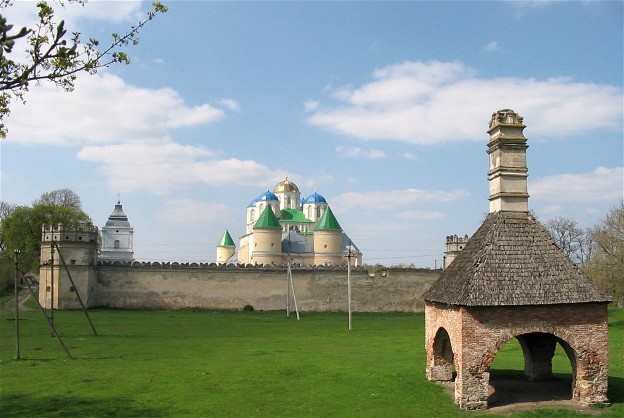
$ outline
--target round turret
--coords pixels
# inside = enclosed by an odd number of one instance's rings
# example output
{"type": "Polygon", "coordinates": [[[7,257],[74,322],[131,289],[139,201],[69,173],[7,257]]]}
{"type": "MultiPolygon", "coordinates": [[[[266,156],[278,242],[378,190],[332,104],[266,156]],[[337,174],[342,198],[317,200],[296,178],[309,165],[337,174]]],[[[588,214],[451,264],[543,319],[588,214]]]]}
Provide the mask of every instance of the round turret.
{"type": "Polygon", "coordinates": [[[224,264],[234,255],[235,251],[235,246],[234,242],[229,233],[230,232],[226,230],[217,246],[217,251],[216,262],[220,264],[224,264]]]}
{"type": "Polygon", "coordinates": [[[267,206],[263,211],[253,227],[253,245],[251,249],[251,262],[254,264],[281,264],[281,226],[271,208],[267,206]]]}
{"type": "Polygon", "coordinates": [[[328,207],[314,229],[314,239],[315,265],[339,265],[346,264],[346,260],[343,259],[342,248],[342,229],[330,208],[328,207]]]}

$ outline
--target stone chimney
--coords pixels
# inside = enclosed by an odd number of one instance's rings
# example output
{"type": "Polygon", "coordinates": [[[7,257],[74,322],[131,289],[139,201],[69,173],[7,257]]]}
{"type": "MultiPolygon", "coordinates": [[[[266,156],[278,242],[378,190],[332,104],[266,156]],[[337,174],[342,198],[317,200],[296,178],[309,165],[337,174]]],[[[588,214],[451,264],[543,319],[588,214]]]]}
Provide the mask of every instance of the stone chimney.
{"type": "Polygon", "coordinates": [[[490,140],[488,144],[489,164],[488,176],[490,193],[489,199],[490,203],[490,213],[501,211],[528,212],[528,202],[527,181],[528,173],[526,159],[527,140],[523,134],[524,127],[523,118],[510,109],[504,109],[493,113],[489,126],[490,140]]]}

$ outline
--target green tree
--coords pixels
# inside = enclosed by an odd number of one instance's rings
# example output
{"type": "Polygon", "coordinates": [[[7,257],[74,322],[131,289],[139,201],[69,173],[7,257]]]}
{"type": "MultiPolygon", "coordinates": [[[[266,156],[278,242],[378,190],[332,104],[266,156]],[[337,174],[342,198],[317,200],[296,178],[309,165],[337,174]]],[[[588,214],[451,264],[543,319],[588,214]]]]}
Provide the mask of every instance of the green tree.
{"type": "Polygon", "coordinates": [[[609,294],[613,297],[615,303],[620,306],[624,305],[624,202],[620,202],[620,204],[611,210],[602,222],[592,229],[592,234],[596,244],[596,252],[584,270],[593,281],[609,294]]]}
{"type": "MultiPolygon", "coordinates": [[[[101,68],[110,66],[116,63],[131,63],[127,53],[122,50],[125,46],[138,44],[138,32],[159,13],[166,13],[167,7],[159,2],[153,3],[153,7],[146,17],[123,34],[113,33],[110,41],[102,44],[99,39],[91,38],[83,44],[79,32],[69,34],[64,21],[56,22],[54,8],[45,1],[39,1],[36,6],[38,10],[38,22],[31,27],[16,28],[0,13],[0,138],[6,137],[6,127],[3,119],[9,114],[11,99],[14,97],[22,101],[32,82],[49,81],[66,91],[72,91],[78,73],[94,74],[101,68]],[[16,58],[14,48],[19,42],[26,40],[26,58],[16,58]]],[[[0,0],[0,10],[13,6],[13,0],[0,0]]],[[[67,0],[68,4],[73,2],[85,5],[88,0],[67,0]]]]}
{"type": "MultiPolygon", "coordinates": [[[[39,266],[41,231],[43,225],[56,225],[60,223],[66,226],[75,226],[80,223],[91,222],[89,216],[81,210],[48,203],[35,203],[32,207],[20,206],[15,207],[11,213],[3,218],[0,224],[0,238],[3,244],[2,252],[0,254],[1,263],[13,263],[13,256],[16,250],[20,250],[20,263],[24,271],[38,274],[39,266]]],[[[6,279],[1,282],[6,286],[6,279]]],[[[12,277],[9,281],[12,284],[12,277]]]]}

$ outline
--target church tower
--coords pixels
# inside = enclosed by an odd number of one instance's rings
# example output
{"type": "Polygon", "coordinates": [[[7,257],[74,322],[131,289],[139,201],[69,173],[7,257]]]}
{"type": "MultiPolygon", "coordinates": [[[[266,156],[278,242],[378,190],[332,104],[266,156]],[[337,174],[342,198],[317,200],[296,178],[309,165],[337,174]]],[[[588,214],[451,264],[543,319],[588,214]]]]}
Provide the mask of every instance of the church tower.
{"type": "Polygon", "coordinates": [[[302,210],[305,216],[312,221],[317,222],[323,215],[328,205],[326,199],[321,195],[315,192],[302,201],[302,210]]]}
{"type": "MultiPolygon", "coordinates": [[[[287,175],[284,180],[276,185],[273,192],[278,199],[280,203],[280,210],[289,209],[299,209],[300,206],[301,196],[298,186],[294,183],[288,180],[287,175]]],[[[276,214],[278,217],[280,216],[276,214]]]]}
{"type": "Polygon", "coordinates": [[[102,235],[102,244],[100,252],[100,260],[105,261],[125,261],[130,262],[134,261],[133,244],[133,229],[129,223],[128,218],[124,212],[119,200],[101,231],[102,235]]]}

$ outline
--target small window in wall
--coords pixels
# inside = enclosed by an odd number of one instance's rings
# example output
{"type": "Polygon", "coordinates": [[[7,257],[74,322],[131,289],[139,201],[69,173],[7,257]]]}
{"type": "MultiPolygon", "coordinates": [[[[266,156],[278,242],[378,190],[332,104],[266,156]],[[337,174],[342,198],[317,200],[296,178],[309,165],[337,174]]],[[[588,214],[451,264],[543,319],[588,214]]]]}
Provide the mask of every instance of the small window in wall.
{"type": "Polygon", "coordinates": [[[73,266],[74,265],[76,264],[76,260],[75,259],[71,259],[70,262],[73,266]]]}
{"type": "Polygon", "coordinates": [[[292,200],[290,196],[287,199],[287,208],[291,208],[292,202],[292,200]]]}
{"type": "Polygon", "coordinates": [[[50,286],[46,286],[46,292],[50,293],[49,292],[51,291],[51,287],[50,286]]]}
{"type": "Polygon", "coordinates": [[[321,217],[321,209],[320,207],[316,207],[316,217],[319,218],[321,217]]]}
{"type": "Polygon", "coordinates": [[[253,209],[251,209],[250,214],[250,221],[253,222],[255,221],[255,210],[253,209]]]}
{"type": "Polygon", "coordinates": [[[71,291],[69,292],[75,292],[75,289],[72,285],[69,290],[71,291]]]}
{"type": "Polygon", "coordinates": [[[114,243],[114,248],[117,249],[120,247],[120,242],[119,240],[115,240],[114,243]]]}

